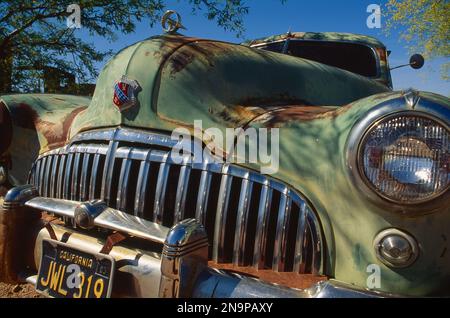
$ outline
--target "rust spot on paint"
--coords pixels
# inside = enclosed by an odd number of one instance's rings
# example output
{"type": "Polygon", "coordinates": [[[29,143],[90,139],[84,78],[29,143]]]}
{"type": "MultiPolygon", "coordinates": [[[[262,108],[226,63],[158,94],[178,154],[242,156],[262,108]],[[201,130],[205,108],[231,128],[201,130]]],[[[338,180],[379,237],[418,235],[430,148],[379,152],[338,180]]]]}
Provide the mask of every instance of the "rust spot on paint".
{"type": "Polygon", "coordinates": [[[267,127],[274,127],[281,123],[285,123],[293,121],[308,121],[320,118],[331,117],[334,110],[318,106],[295,106],[291,105],[284,109],[275,111],[267,116],[266,123],[267,127]]]}
{"type": "Polygon", "coordinates": [[[65,119],[62,125],[65,136],[67,137],[69,131],[72,123],[77,115],[87,109],[87,106],[81,106],[81,107],[74,109],[65,119]]]}
{"type": "Polygon", "coordinates": [[[190,52],[187,52],[183,50],[182,52],[176,53],[174,55],[170,60],[171,71],[170,72],[171,75],[174,75],[182,70],[189,64],[194,60],[194,55],[190,54],[190,52]]]}
{"type": "Polygon", "coordinates": [[[310,274],[299,274],[291,272],[275,272],[271,270],[264,270],[266,269],[257,270],[251,267],[234,266],[233,264],[218,264],[211,261],[207,264],[211,267],[222,270],[235,273],[242,274],[256,278],[273,283],[293,288],[305,289],[311,287],[315,284],[319,282],[328,280],[327,276],[317,276],[310,274]]]}
{"type": "Polygon", "coordinates": [[[51,97],[56,100],[65,102],[66,100],[62,98],[55,97],[51,97]]]}
{"type": "Polygon", "coordinates": [[[168,61],[170,68],[170,73],[172,76],[181,71],[185,68],[195,60],[197,59],[202,61],[210,67],[214,67],[214,60],[218,54],[228,54],[233,49],[233,45],[220,42],[204,40],[199,40],[194,42],[188,43],[182,47],[176,50],[170,57],[168,61]]]}
{"type": "Polygon", "coordinates": [[[164,63],[167,58],[176,51],[183,46],[201,39],[191,37],[173,36],[170,35],[162,37],[161,45],[159,49],[153,53],[154,58],[158,59],[160,63],[164,63]]]}
{"type": "Polygon", "coordinates": [[[88,106],[82,106],[75,109],[65,117],[58,121],[52,122],[46,120],[42,120],[38,113],[29,105],[25,103],[21,103],[14,107],[14,111],[13,115],[15,124],[20,127],[32,130],[36,130],[42,134],[47,141],[49,149],[52,149],[63,145],[66,141],[70,127],[76,115],[85,110],[88,106]]]}

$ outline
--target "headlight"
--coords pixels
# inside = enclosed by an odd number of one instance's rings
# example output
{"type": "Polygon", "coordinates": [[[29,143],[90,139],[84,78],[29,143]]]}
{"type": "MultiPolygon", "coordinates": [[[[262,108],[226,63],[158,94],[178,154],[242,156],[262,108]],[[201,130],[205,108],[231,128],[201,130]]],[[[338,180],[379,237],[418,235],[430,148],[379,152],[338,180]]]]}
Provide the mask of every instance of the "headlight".
{"type": "Polygon", "coordinates": [[[368,129],[360,144],[357,157],[359,172],[368,185],[380,196],[391,201],[403,204],[415,204],[433,199],[441,195],[449,188],[450,176],[450,134],[448,129],[436,120],[416,114],[404,114],[398,113],[379,120],[368,129]]]}

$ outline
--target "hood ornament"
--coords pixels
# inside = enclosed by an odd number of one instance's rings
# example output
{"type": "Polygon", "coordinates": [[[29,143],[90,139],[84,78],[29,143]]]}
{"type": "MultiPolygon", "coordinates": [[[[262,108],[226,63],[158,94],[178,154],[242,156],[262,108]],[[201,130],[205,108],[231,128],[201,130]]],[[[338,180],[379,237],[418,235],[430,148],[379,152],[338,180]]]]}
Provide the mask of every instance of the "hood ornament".
{"type": "Polygon", "coordinates": [[[164,32],[169,33],[176,33],[179,29],[183,29],[186,30],[186,28],[182,25],[181,21],[181,17],[179,13],[173,10],[168,10],[163,16],[161,22],[162,27],[164,32]]]}
{"type": "Polygon", "coordinates": [[[114,89],[113,102],[118,108],[121,113],[128,109],[137,105],[137,94],[141,88],[137,81],[130,79],[125,76],[121,76],[123,77],[114,84],[114,89]]]}
{"type": "Polygon", "coordinates": [[[410,108],[414,109],[420,98],[420,96],[419,92],[411,88],[403,92],[403,97],[404,97],[407,104],[410,108]]]}

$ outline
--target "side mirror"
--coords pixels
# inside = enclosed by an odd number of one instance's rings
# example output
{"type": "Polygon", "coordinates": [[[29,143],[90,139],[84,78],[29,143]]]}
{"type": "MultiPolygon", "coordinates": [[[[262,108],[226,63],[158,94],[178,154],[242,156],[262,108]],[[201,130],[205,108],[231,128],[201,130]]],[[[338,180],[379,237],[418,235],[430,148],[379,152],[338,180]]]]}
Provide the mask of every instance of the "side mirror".
{"type": "Polygon", "coordinates": [[[419,69],[423,67],[425,62],[425,61],[424,57],[420,54],[415,54],[413,55],[412,55],[409,62],[411,67],[414,69],[419,69]]]}

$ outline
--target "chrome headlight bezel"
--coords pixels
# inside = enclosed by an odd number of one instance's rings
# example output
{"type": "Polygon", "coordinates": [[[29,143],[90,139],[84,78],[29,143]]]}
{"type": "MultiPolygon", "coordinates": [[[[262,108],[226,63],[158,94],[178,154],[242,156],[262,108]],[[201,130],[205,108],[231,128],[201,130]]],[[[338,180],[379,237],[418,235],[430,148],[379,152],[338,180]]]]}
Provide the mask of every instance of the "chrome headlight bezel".
{"type": "Polygon", "coordinates": [[[450,195],[449,186],[439,193],[420,201],[408,202],[404,202],[398,201],[386,196],[375,188],[375,187],[367,178],[364,171],[364,167],[360,164],[362,156],[362,146],[368,135],[374,127],[385,121],[398,116],[411,116],[420,117],[435,121],[449,131],[450,112],[450,108],[439,104],[424,98],[419,98],[417,93],[417,99],[414,103],[410,103],[408,99],[411,96],[405,93],[404,96],[386,101],[368,111],[353,127],[348,138],[346,147],[347,151],[347,167],[355,187],[367,198],[376,204],[394,210],[404,212],[412,212],[429,213],[440,207],[446,202],[450,202],[450,195]]]}

